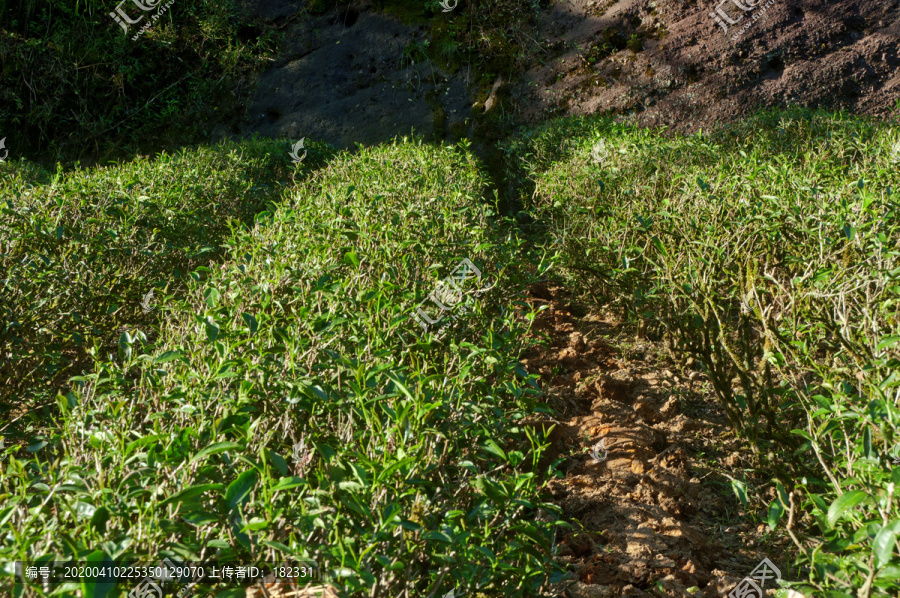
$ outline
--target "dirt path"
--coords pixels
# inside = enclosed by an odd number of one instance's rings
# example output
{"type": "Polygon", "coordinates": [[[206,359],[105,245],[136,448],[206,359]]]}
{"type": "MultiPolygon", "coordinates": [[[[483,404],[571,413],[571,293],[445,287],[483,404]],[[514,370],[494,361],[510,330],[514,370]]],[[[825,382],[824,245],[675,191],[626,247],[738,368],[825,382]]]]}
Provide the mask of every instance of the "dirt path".
{"type": "Polygon", "coordinates": [[[537,317],[533,332],[550,340],[548,346],[529,355],[525,363],[530,372],[539,373],[546,400],[559,423],[552,435],[551,459],[565,458],[560,467],[566,477],[551,482],[552,495],[576,530],[561,537],[560,558],[576,573],[577,581],[567,589],[572,598],[660,595],[648,592],[654,587],[668,596],[693,596],[722,598],[766,556],[779,567],[785,579],[793,579],[787,567],[788,540],[766,534],[767,526],[754,524],[752,516],[743,512],[721,468],[723,463],[736,475],[749,450],[728,433],[727,420],[719,413],[702,374],[678,370],[659,343],[634,339],[634,333],[625,333],[611,316],[589,313],[580,318],[563,288],[536,288],[531,302],[550,306],[537,317]],[[599,462],[588,455],[596,447],[599,462]]]}

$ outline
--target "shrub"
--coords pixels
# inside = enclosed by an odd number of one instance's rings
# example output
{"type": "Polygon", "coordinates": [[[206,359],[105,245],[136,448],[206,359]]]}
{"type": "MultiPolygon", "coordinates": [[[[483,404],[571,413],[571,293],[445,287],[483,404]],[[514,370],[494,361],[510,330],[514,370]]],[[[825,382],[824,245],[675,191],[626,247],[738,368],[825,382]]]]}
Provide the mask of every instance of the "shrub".
{"type": "Polygon", "coordinates": [[[674,353],[691,355],[701,365],[733,427],[769,457],[778,492],[766,515],[773,526],[787,510],[795,527],[802,521],[807,535],[825,537],[814,549],[794,535],[803,561],[812,565],[809,584],[840,597],[850,588],[866,586],[873,596],[897,591],[897,535],[900,513],[893,495],[900,471],[891,461],[897,437],[897,394],[890,394],[898,376],[896,343],[900,336],[896,309],[900,221],[897,198],[900,180],[888,154],[899,131],[837,116],[797,111],[764,113],[736,127],[705,135],[660,139],[657,135],[597,121],[592,132],[584,129],[584,121],[557,121],[529,135],[528,169],[535,183],[534,208],[553,242],[561,246],[572,281],[589,276],[582,289],[621,307],[628,318],[639,318],[663,333],[674,353]],[[801,505],[784,487],[791,471],[805,498],[801,505]]]}

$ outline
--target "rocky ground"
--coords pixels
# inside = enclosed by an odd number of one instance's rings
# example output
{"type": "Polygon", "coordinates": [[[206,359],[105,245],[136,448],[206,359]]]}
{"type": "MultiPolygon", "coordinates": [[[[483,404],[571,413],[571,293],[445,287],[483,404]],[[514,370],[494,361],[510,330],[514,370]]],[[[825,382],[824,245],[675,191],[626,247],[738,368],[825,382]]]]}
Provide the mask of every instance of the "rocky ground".
{"type": "MultiPolygon", "coordinates": [[[[303,2],[266,3],[258,1],[255,14],[284,29],[286,37],[281,57],[260,78],[255,100],[248,110],[248,117],[241,129],[242,136],[257,133],[263,136],[297,140],[308,137],[327,142],[340,149],[353,149],[356,144],[375,145],[398,135],[416,133],[431,139],[443,137],[452,128],[463,132],[471,115],[470,89],[465,71],[452,76],[425,59],[419,45],[428,41],[425,24],[405,24],[395,17],[376,11],[371,3],[348,5],[322,15],[294,19],[303,2]]],[[[227,133],[220,128],[220,137],[227,133]]]]}
{"type": "Polygon", "coordinates": [[[900,116],[900,6],[898,1],[736,0],[703,3],[681,2],[566,0],[555,4],[541,24],[541,35],[556,51],[551,61],[530,69],[512,89],[516,107],[530,120],[552,112],[587,114],[604,111],[622,114],[641,125],[667,127],[687,134],[733,121],[763,106],[793,105],[839,109],[880,118],[900,116]],[[718,6],[735,25],[720,17],[724,27],[710,15],[718,6]],[[737,4],[754,8],[743,12],[737,4]]]}
{"type": "MultiPolygon", "coordinates": [[[[239,133],[296,139],[304,136],[326,141],[342,149],[353,149],[356,143],[375,144],[412,130],[434,140],[477,136],[476,117],[493,108],[515,115],[518,123],[531,123],[552,115],[610,112],[641,125],[662,126],[685,133],[733,121],[763,106],[790,105],[837,108],[879,118],[898,117],[900,109],[900,1],[730,0],[721,3],[657,2],[646,0],[561,0],[539,14],[536,29],[521,37],[535,42],[522,50],[531,65],[510,81],[498,76],[486,101],[475,101],[485,90],[475,88],[470,67],[449,73],[423,58],[419,45],[428,42],[429,20],[404,21],[380,11],[376,1],[362,0],[341,5],[318,16],[307,15],[305,0],[247,0],[247,10],[268,25],[284,30],[286,38],[281,57],[261,76],[255,98],[239,133]],[[718,7],[734,25],[719,17],[725,28],[709,15],[718,7]]],[[[454,12],[433,14],[429,19],[460,19],[462,4],[454,12]]],[[[233,134],[221,128],[218,137],[233,134]]]]}

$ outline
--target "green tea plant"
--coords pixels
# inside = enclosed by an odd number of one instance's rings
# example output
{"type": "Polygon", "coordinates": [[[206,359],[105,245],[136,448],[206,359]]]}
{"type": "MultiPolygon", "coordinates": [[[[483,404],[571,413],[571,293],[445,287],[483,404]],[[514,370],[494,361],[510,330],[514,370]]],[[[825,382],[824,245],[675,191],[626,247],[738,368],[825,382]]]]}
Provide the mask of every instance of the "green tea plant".
{"type": "MultiPolygon", "coordinates": [[[[288,558],[317,560],[327,581],[347,596],[443,595],[452,589],[473,596],[535,596],[560,576],[551,554],[560,509],[541,500],[539,493],[544,438],[522,420],[536,411],[537,386],[518,363],[532,314],[520,299],[521,291],[550,265],[539,255],[530,267],[511,263],[526,255],[517,237],[489,218],[494,212],[479,196],[488,178],[466,148],[437,148],[403,140],[388,146],[334,156],[299,182],[259,191],[270,203],[250,223],[219,217],[229,231],[217,244],[223,250],[190,270],[178,293],[166,293],[149,318],[126,321],[112,348],[93,338],[88,350],[91,363],[56,394],[52,422],[34,420],[28,451],[11,451],[0,474],[1,520],[16,531],[0,543],[3,560],[73,559],[230,559],[273,562],[288,558]],[[495,286],[440,339],[431,331],[416,339],[412,309],[464,256],[474,261],[495,286]]],[[[259,185],[266,177],[230,169],[234,181],[215,168],[192,172],[186,151],[183,161],[160,157],[167,167],[146,173],[144,195],[163,206],[182,197],[155,183],[193,173],[196,182],[259,185]]],[[[196,150],[195,160],[229,164],[227,150],[196,150]]],[[[137,303],[142,287],[130,279],[122,283],[137,303]]],[[[66,193],[77,199],[79,176],[73,175],[66,193]]],[[[112,182],[128,169],[94,174],[112,182]]],[[[234,589],[198,585],[226,597],[234,589]]]]}
{"type": "Polygon", "coordinates": [[[788,512],[788,528],[800,552],[800,563],[811,565],[807,586],[829,596],[890,595],[898,590],[898,510],[893,491],[900,472],[891,456],[896,447],[897,395],[892,393],[896,372],[898,240],[897,193],[900,181],[889,151],[897,130],[834,115],[795,111],[766,113],[715,134],[676,138],[614,125],[607,120],[561,120],[525,134],[507,145],[510,161],[533,180],[535,214],[546,225],[548,241],[562,249],[571,282],[601,301],[621,306],[624,315],[663,332],[672,352],[692,356],[709,378],[722,407],[734,427],[765,460],[778,492],[765,517],[774,528],[788,512]],[[611,150],[599,162],[591,157],[591,147],[601,138],[611,150]]]}
{"type": "MultiPolygon", "coordinates": [[[[241,147],[223,146],[181,152],[173,156],[164,154],[155,160],[140,159],[118,166],[51,174],[25,162],[11,162],[0,170],[2,184],[0,232],[3,248],[0,258],[5,276],[0,307],[6,324],[0,336],[0,353],[8,357],[0,365],[0,402],[16,397],[22,405],[29,396],[38,402],[51,401],[59,384],[72,374],[71,368],[89,362],[87,350],[97,341],[104,347],[115,347],[123,326],[148,318],[141,314],[140,299],[151,289],[173,294],[181,292],[188,272],[223,253],[221,246],[231,218],[250,225],[284,183],[293,168],[281,143],[261,140],[241,147]]],[[[310,160],[318,164],[329,150],[320,145],[310,160]]]]}

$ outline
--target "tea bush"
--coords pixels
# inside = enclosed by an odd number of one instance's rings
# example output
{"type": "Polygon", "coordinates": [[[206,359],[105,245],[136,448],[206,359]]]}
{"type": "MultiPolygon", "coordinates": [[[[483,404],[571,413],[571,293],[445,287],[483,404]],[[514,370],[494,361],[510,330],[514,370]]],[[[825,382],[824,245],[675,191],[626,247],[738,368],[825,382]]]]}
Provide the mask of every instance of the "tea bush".
{"type": "MultiPolygon", "coordinates": [[[[312,559],[346,596],[442,595],[452,589],[473,596],[534,596],[551,581],[553,535],[559,510],[538,495],[543,438],[522,420],[537,410],[535,380],[518,365],[531,315],[517,297],[548,265],[538,256],[531,267],[511,264],[522,244],[491,217],[494,210],[479,198],[487,179],[470,151],[399,141],[393,145],[333,156],[301,180],[279,186],[280,161],[264,157],[271,144],[247,147],[252,158],[238,166],[231,147],[186,151],[183,160],[166,157],[92,173],[106,189],[134,191],[129,202],[106,201],[128,216],[105,221],[123,237],[136,220],[186,205],[180,221],[168,223],[173,248],[141,238],[146,272],[138,272],[122,251],[91,261],[76,275],[121,280],[106,301],[118,300],[123,314],[114,349],[95,342],[87,349],[91,367],[70,378],[72,387],[55,396],[53,425],[34,419],[28,452],[9,450],[0,477],[1,520],[15,532],[0,543],[3,560],[237,559],[246,562],[312,559]],[[483,273],[482,286],[494,286],[443,337],[419,332],[411,311],[462,258],[470,258],[483,273]],[[147,318],[136,312],[148,276],[176,266],[190,271],[177,292],[159,294],[147,318]],[[190,216],[215,197],[236,211],[270,203],[249,225],[210,209],[207,228],[197,228],[190,216]],[[223,251],[202,254],[206,265],[196,264],[206,243],[223,251]],[[230,232],[217,239],[224,222],[230,232]]],[[[60,198],[60,206],[43,205],[43,222],[77,222],[89,218],[81,196],[86,173],[74,173],[49,185],[32,183],[32,195],[60,198]]],[[[31,221],[14,217],[1,238],[7,243],[31,221]]],[[[28,287],[52,296],[46,276],[28,287]]],[[[24,274],[13,279],[13,289],[25,287],[24,274]]],[[[218,587],[219,597],[236,591],[218,587]]]]}
{"type": "MultiPolygon", "coordinates": [[[[6,358],[0,364],[0,403],[11,398],[51,399],[74,366],[87,364],[87,349],[95,343],[114,348],[123,325],[144,321],[139,299],[151,290],[178,292],[188,272],[223,253],[222,245],[231,218],[250,225],[294,170],[281,142],[261,141],[241,147],[229,145],[185,151],[151,160],[140,158],[123,165],[50,174],[26,161],[10,161],[0,171],[2,218],[0,222],[4,283],[0,290],[5,327],[0,338],[0,353],[6,358]]],[[[330,150],[320,145],[310,154],[310,165],[321,162],[330,150]]]]}
{"type": "Polygon", "coordinates": [[[900,139],[900,128],[800,110],[765,113],[717,133],[680,138],[614,124],[606,119],[556,121],[507,143],[508,161],[529,173],[534,187],[533,207],[554,245],[562,249],[570,281],[601,301],[619,306],[627,316],[664,335],[674,353],[693,357],[708,377],[731,424],[767,460],[777,492],[765,515],[773,527],[788,512],[789,530],[811,571],[809,584],[828,596],[852,596],[851,589],[863,587],[864,595],[894,595],[900,587],[897,535],[900,530],[900,509],[893,493],[900,478],[897,456],[898,396],[892,389],[897,385],[899,328],[897,314],[900,168],[892,151],[900,139]]]}

